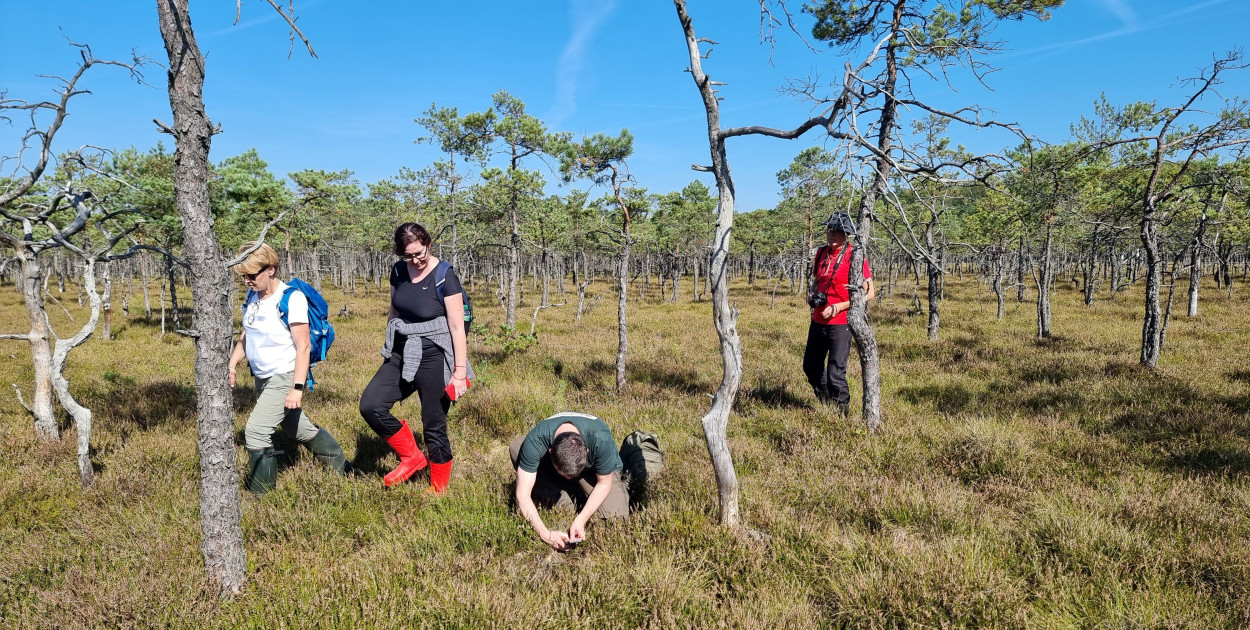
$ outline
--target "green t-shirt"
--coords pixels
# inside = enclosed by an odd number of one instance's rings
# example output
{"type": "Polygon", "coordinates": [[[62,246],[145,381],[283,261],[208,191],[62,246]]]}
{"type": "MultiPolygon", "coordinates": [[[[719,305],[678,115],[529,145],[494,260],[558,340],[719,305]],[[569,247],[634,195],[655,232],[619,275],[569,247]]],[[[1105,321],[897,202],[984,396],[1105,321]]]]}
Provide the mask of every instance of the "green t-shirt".
{"type": "Polygon", "coordinates": [[[537,472],[541,459],[548,454],[548,450],[555,439],[555,432],[562,424],[569,423],[576,428],[589,450],[586,469],[600,475],[605,475],[621,470],[622,464],[614,439],[608,426],[600,419],[591,415],[573,412],[561,412],[538,423],[527,435],[518,453],[517,465],[521,470],[532,473],[537,472]]]}

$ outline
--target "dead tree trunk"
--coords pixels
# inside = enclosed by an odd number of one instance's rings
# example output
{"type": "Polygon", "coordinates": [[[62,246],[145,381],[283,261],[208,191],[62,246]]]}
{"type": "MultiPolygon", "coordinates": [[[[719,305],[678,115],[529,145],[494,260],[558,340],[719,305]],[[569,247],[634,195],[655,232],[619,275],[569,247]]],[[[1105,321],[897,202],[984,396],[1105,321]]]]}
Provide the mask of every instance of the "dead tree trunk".
{"type": "Polygon", "coordinates": [[[1157,224],[1153,199],[1148,199],[1141,224],[1141,239],[1145,253],[1146,278],[1144,315],[1143,320],[1140,364],[1151,369],[1157,367],[1161,349],[1161,320],[1162,316],[1159,297],[1161,269],[1162,264],[1158,247],[1157,224]]]}
{"type": "MultiPolygon", "coordinates": [[[[42,272],[37,253],[23,247],[18,251],[21,261],[19,278],[30,324],[30,330],[24,337],[31,347],[34,376],[34,390],[31,404],[27,407],[34,419],[34,428],[37,439],[46,441],[59,440],[59,428],[53,411],[52,354],[51,335],[48,325],[48,319],[42,296],[42,272]]],[[[21,401],[20,389],[14,384],[15,392],[21,401]]]]}
{"type": "Polygon", "coordinates": [[[1002,320],[1004,316],[1004,295],[1002,283],[1003,279],[1006,255],[1005,251],[1001,252],[995,252],[993,262],[993,291],[996,297],[997,306],[996,317],[998,320],[1002,320]]]}
{"type": "Polygon", "coordinates": [[[112,310],[111,304],[112,292],[111,263],[104,262],[101,274],[104,285],[104,291],[102,299],[102,319],[101,335],[104,340],[112,340],[111,314],[112,310]]]}
{"type": "Polygon", "coordinates": [[[1052,247],[1053,241],[1053,216],[1047,221],[1040,268],[1034,272],[1035,279],[1038,289],[1038,298],[1036,306],[1037,314],[1037,334],[1039,339],[1049,339],[1051,335],[1050,327],[1051,319],[1050,294],[1053,275],[1052,247]]]}
{"type": "Polygon", "coordinates": [[[58,399],[61,405],[71,417],[77,431],[77,462],[79,470],[81,487],[86,488],[93,482],[94,472],[90,457],[90,447],[93,414],[91,410],[78,403],[69,390],[69,383],[64,374],[65,365],[70,351],[85,342],[96,329],[102,311],[102,300],[96,289],[94,261],[87,257],[83,274],[84,286],[90,304],[90,314],[87,321],[77,334],[68,339],[57,339],[52,360],[52,383],[58,399]]]}
{"type": "Polygon", "coordinates": [[[691,75],[702,98],[707,117],[708,138],[712,166],[697,169],[712,172],[716,179],[719,195],[716,229],[712,245],[713,318],[720,342],[723,368],[722,381],[713,399],[711,408],[701,421],[718,488],[721,524],[731,528],[740,527],[738,482],[727,440],[727,424],[742,379],[742,351],[740,338],[736,329],[737,309],[730,307],[728,300],[726,266],[734,218],[735,193],[727,159],[724,137],[720,130],[719,103],[711,82],[701,68],[702,56],[692,22],[687,12],[684,0],[675,0],[676,10],[685,35],[689,56],[691,75]]]}
{"type": "MultiPolygon", "coordinates": [[[[1205,203],[1190,246],[1191,257],[1190,261],[1187,317],[1196,317],[1198,313],[1198,306],[1199,290],[1201,282],[1202,260],[1202,250],[1204,245],[1205,233],[1208,221],[1205,203]]],[[[1229,193],[1225,192],[1220,204],[1222,210],[1229,193]]]]}

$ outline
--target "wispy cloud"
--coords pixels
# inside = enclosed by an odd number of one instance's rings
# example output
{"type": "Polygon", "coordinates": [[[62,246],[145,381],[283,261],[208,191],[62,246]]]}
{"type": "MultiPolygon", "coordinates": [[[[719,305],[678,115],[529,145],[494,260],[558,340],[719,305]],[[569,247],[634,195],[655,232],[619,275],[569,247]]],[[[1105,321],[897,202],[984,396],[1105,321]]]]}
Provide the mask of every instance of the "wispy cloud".
{"type": "Polygon", "coordinates": [[[1126,29],[1135,27],[1137,19],[1135,12],[1128,5],[1124,0],[1100,0],[1105,9],[1120,19],[1126,29]]]}
{"type": "Polygon", "coordinates": [[[1025,50],[1014,51],[1001,56],[1005,57],[1029,56],[1025,64],[1042,60],[1068,50],[1099,41],[1107,40],[1174,25],[1179,17],[1202,11],[1210,7],[1226,3],[1229,0],[1208,0],[1187,6],[1167,14],[1154,16],[1146,22],[1140,22],[1136,14],[1124,0],[1100,0],[1104,7],[1119,18],[1122,24],[1117,28],[1083,38],[1056,43],[1025,50]]]}
{"type": "Polygon", "coordinates": [[[588,2],[584,0],[569,0],[571,34],[557,62],[556,69],[556,98],[545,118],[549,125],[554,128],[561,127],[565,119],[577,112],[577,92],[584,68],[587,52],[595,32],[613,10],[616,4],[615,0],[588,2]]]}

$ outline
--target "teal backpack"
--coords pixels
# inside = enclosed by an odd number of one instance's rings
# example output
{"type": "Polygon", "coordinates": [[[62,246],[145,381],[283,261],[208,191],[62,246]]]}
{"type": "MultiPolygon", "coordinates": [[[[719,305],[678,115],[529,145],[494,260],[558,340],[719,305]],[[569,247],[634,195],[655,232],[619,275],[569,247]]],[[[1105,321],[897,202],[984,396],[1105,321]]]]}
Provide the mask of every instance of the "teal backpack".
{"type": "MultiPolygon", "coordinates": [[[[440,301],[445,301],[445,281],[448,270],[452,268],[451,264],[446,261],[440,260],[435,270],[436,276],[435,280],[436,284],[436,290],[440,301]]],[[[466,331],[474,319],[471,302],[467,290],[462,289],[463,305],[463,314],[466,331]]],[[[449,312],[448,317],[452,316],[449,312]]]]}

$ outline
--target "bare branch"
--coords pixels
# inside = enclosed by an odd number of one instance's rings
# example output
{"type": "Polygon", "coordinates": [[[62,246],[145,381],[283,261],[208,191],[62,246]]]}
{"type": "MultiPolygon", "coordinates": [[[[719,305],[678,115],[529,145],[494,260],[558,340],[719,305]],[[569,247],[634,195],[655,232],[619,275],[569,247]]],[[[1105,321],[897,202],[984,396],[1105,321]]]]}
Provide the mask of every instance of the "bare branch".
{"type": "Polygon", "coordinates": [[[227,268],[229,268],[244,262],[247,258],[264,244],[264,239],[269,229],[281,221],[289,211],[288,209],[282,212],[272,220],[266,223],[262,228],[253,246],[232,259],[228,260],[225,264],[227,268]]]}
{"type": "MultiPolygon", "coordinates": [[[[769,42],[770,50],[769,63],[773,66],[773,52],[776,42],[773,32],[776,27],[781,25],[781,21],[775,16],[769,6],[769,0],[759,0],[761,15],[760,38],[761,43],[769,42]]],[[[786,5],[785,0],[773,0],[778,6],[789,28],[809,50],[817,54],[821,51],[814,47],[803,35],[794,21],[793,15],[786,5]]]]}
{"type": "Polygon", "coordinates": [[[98,260],[104,262],[128,258],[144,250],[156,252],[162,255],[171,261],[189,270],[191,269],[190,263],[187,261],[174,255],[166,249],[157,246],[142,244],[136,244],[131,246],[128,250],[120,254],[100,257],[98,260]]]}
{"type": "Polygon", "coordinates": [[[27,111],[30,116],[30,127],[22,141],[22,147],[18,152],[19,170],[22,155],[31,148],[30,142],[37,139],[38,156],[35,163],[18,182],[0,193],[0,207],[6,206],[29,192],[44,173],[53,157],[52,150],[53,141],[68,114],[69,101],[75,96],[90,92],[77,88],[78,82],[89,69],[96,65],[116,66],[128,69],[132,77],[142,82],[142,74],[138,71],[145,59],[136,56],[132,63],[94,59],[88,46],[70,41],[70,45],[78,48],[82,61],[74,75],[68,78],[45,76],[62,82],[62,88],[56,92],[61,96],[56,102],[31,103],[18,99],[8,99],[0,97],[0,111],[9,110],[27,111]],[[41,128],[34,117],[41,111],[53,112],[53,120],[41,128]]]}
{"type": "MultiPolygon", "coordinates": [[[[293,1],[288,5],[288,10],[284,11],[282,7],[274,0],[266,0],[289,25],[291,30],[290,34],[291,40],[291,49],[288,55],[288,60],[293,53],[294,43],[297,34],[306,47],[311,57],[316,58],[318,57],[309,40],[299,28],[296,23],[298,19],[294,16],[293,1]]],[[[236,23],[237,21],[238,8],[236,11],[236,23]]]]}
{"type": "Polygon", "coordinates": [[[26,409],[29,413],[34,414],[34,410],[31,406],[27,404],[23,397],[22,393],[20,389],[16,383],[13,383],[12,386],[14,390],[19,403],[26,409]]]}
{"type": "Polygon", "coordinates": [[[176,136],[176,132],[170,127],[158,119],[153,118],[153,122],[155,123],[157,127],[159,132],[167,134],[172,136],[176,136]]]}

